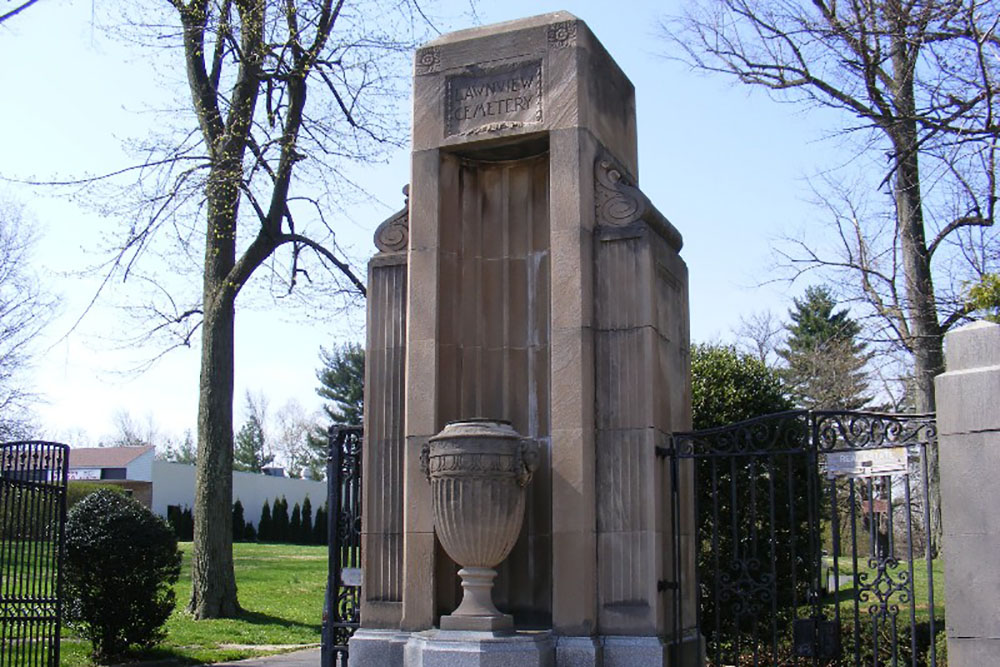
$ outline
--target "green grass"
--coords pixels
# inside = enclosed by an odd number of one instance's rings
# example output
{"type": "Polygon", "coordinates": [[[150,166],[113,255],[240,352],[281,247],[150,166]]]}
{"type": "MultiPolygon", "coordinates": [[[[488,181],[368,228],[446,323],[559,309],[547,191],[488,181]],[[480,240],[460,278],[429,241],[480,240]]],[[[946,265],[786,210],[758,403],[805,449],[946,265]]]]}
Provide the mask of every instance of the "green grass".
{"type": "MultiPolygon", "coordinates": [[[[925,559],[914,559],[913,574],[915,609],[916,621],[920,623],[930,621],[928,573],[925,559]]],[[[944,560],[939,558],[932,561],[932,569],[934,588],[934,603],[935,619],[943,619],[945,609],[944,582],[944,560]]],[[[853,613],[855,594],[853,584],[844,583],[840,587],[838,595],[842,615],[853,613]]],[[[868,575],[867,580],[870,584],[876,580],[877,571],[867,566],[867,559],[859,559],[859,570],[868,575]]],[[[895,581],[904,573],[908,574],[907,564],[903,560],[899,567],[888,572],[895,581]]],[[[839,569],[842,576],[851,574],[851,559],[840,558],[839,569]]],[[[895,594],[894,599],[899,605],[901,618],[909,619],[909,603],[899,603],[899,594],[895,594]]],[[[827,567],[832,567],[832,559],[824,559],[824,572],[827,567]]],[[[861,602],[860,607],[862,615],[866,614],[867,603],[861,602]]]]}
{"type": "MultiPolygon", "coordinates": [[[[236,619],[195,621],[184,609],[191,592],[190,565],[191,543],[181,543],[184,561],[181,577],[175,587],[178,605],[168,621],[166,640],[153,651],[141,656],[135,656],[137,660],[173,659],[178,664],[195,664],[219,662],[279,652],[273,649],[253,648],[271,645],[307,645],[320,643],[322,609],[327,573],[327,548],[323,546],[300,546],[269,544],[234,544],[234,556],[239,600],[244,612],[236,619]]],[[[65,630],[62,644],[61,667],[85,667],[92,664],[89,659],[89,643],[76,638],[70,630],[65,630]]]]}

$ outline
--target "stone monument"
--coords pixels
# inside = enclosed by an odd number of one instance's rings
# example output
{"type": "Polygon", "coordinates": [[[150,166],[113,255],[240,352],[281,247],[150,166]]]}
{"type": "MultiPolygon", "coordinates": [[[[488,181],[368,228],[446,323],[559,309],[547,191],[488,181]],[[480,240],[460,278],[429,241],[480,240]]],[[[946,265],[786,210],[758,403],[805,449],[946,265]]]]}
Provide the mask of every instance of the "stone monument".
{"type": "Polygon", "coordinates": [[[377,255],[370,261],[366,369],[361,628],[350,642],[351,665],[629,665],[697,665],[698,640],[676,620],[678,604],[687,605],[680,618],[695,619],[690,469],[674,474],[662,454],[672,432],[690,428],[687,271],[679,255],[682,236],[638,189],[634,87],[584,23],[565,11],[446,35],[418,49],[415,62],[411,177],[406,208],[384,222],[376,232],[377,255]],[[447,630],[462,594],[458,569],[436,532],[431,489],[421,465],[421,451],[450,422],[474,418],[506,421],[537,450],[537,469],[526,493],[523,526],[510,554],[499,567],[492,598],[517,632],[447,630]],[[681,544],[673,544],[673,499],[679,499],[681,544]]]}

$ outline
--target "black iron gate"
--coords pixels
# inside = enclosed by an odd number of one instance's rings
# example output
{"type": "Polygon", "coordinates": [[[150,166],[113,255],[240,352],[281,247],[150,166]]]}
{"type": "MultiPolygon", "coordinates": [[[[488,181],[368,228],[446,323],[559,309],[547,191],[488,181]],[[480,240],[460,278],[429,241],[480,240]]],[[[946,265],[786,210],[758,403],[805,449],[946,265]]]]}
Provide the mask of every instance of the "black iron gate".
{"type": "MultiPolygon", "coordinates": [[[[697,626],[705,642],[705,665],[713,667],[754,665],[937,666],[935,641],[943,626],[942,611],[934,606],[934,579],[941,571],[929,538],[928,454],[937,448],[934,416],[798,411],[772,415],[713,430],[675,434],[669,452],[675,480],[684,466],[693,466],[695,503],[693,527],[681,513],[678,488],[674,488],[675,573],[679,578],[683,533],[693,536],[696,554],[697,626]]],[[[685,618],[678,588],[674,606],[678,635],[693,622],[685,618]]]]}
{"type": "Polygon", "coordinates": [[[329,522],[328,527],[329,550],[328,565],[329,571],[324,613],[322,667],[330,667],[347,665],[348,641],[359,625],[361,573],[360,546],[361,528],[361,490],[362,476],[361,459],[363,432],[362,426],[332,426],[329,432],[327,470],[329,522]]]}
{"type": "Polygon", "coordinates": [[[66,515],[66,489],[68,469],[68,446],[60,444],[30,441],[0,444],[0,667],[56,667],[59,663],[59,642],[61,622],[61,566],[64,549],[64,530],[66,515]]]}

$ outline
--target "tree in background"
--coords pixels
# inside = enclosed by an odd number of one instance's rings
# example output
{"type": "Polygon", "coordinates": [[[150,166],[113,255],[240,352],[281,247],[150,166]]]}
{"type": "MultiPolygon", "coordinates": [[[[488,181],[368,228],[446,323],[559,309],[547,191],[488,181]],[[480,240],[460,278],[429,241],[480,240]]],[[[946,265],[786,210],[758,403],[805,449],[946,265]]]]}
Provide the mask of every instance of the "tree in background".
{"type": "Polygon", "coordinates": [[[363,412],[365,360],[364,347],[357,343],[349,343],[335,347],[332,351],[321,347],[320,354],[322,366],[316,373],[321,386],[316,391],[318,395],[330,402],[324,405],[324,410],[332,423],[355,425],[362,423],[363,412]]]}
{"type": "Polygon", "coordinates": [[[260,542],[267,542],[273,540],[273,524],[271,507],[269,503],[266,499],[262,507],[260,518],[257,527],[257,537],[260,542]]]}
{"type": "Polygon", "coordinates": [[[289,523],[289,532],[287,541],[298,544],[304,543],[302,539],[302,529],[301,508],[300,504],[296,502],[292,510],[289,523]]]}
{"type": "Polygon", "coordinates": [[[1000,274],[993,273],[983,276],[979,283],[970,287],[968,295],[968,301],[974,312],[984,312],[983,318],[989,321],[1000,324],[1000,274]]]}
{"type": "Polygon", "coordinates": [[[283,496],[279,499],[274,500],[272,512],[271,539],[276,542],[289,542],[289,512],[286,498],[283,496]]]}
{"type": "MultiPolygon", "coordinates": [[[[803,565],[801,556],[808,553],[809,537],[807,512],[800,510],[808,505],[808,457],[803,454],[769,453],[765,450],[784,450],[790,442],[801,442],[808,434],[801,421],[784,414],[747,428],[743,431],[700,435],[694,446],[714,451],[763,450],[760,455],[743,457],[731,466],[724,458],[712,456],[696,459],[697,529],[698,539],[696,562],[703,581],[711,581],[714,573],[730,576],[732,566],[745,562],[750,567],[765,565],[776,574],[776,599],[752,619],[753,628],[746,626],[750,621],[737,600],[718,599],[700,590],[702,618],[720,620],[723,624],[736,623],[739,631],[754,634],[757,622],[765,628],[772,623],[785,623],[806,598],[809,564],[803,565]],[[773,544],[796,545],[775,554],[773,544]],[[747,498],[760,498],[760,503],[746,503],[747,498]],[[769,537],[757,540],[758,533],[769,537]],[[790,576],[794,569],[801,577],[790,576]]],[[[728,427],[749,420],[790,410],[792,404],[786,397],[778,375],[752,354],[741,353],[731,346],[697,344],[692,346],[691,365],[693,427],[698,430],[728,427]]],[[[711,620],[704,624],[709,640],[715,624],[711,620]]]]}
{"type": "Polygon", "coordinates": [[[776,372],[768,367],[754,356],[737,352],[735,348],[721,345],[697,344],[692,347],[691,368],[693,429],[700,430],[719,427],[754,418],[791,409],[793,405],[785,395],[781,381],[776,372]]]}
{"type": "Polygon", "coordinates": [[[330,422],[324,426],[315,426],[308,436],[309,447],[312,452],[315,467],[324,470],[327,456],[328,442],[327,428],[334,424],[358,425],[362,423],[363,413],[365,363],[365,348],[356,342],[336,346],[331,352],[321,347],[320,351],[321,367],[316,374],[320,384],[316,391],[318,395],[330,402],[324,404],[323,409],[330,422]]]}
{"type": "Polygon", "coordinates": [[[244,516],[244,509],[241,502],[238,498],[234,503],[232,512],[233,534],[233,538],[234,542],[239,542],[244,541],[247,525],[244,516]]]}
{"type": "Polygon", "coordinates": [[[30,437],[34,431],[30,407],[35,397],[23,376],[32,360],[31,342],[48,323],[56,301],[45,292],[39,279],[32,269],[31,253],[34,242],[34,226],[27,220],[22,207],[8,200],[0,199],[0,441],[16,440],[30,437]]]}
{"type": "Polygon", "coordinates": [[[317,451],[310,441],[311,429],[315,428],[316,415],[309,416],[297,400],[291,399],[276,412],[271,432],[273,433],[273,448],[280,456],[289,477],[299,478],[322,479],[325,466],[325,448],[317,451]]]}
{"type": "MultiPolygon", "coordinates": [[[[689,3],[689,12],[664,24],[666,34],[688,63],[697,69],[725,74],[742,83],[767,89],[786,100],[828,107],[843,114],[843,131],[858,135],[860,163],[874,165],[878,182],[856,186],[831,182],[820,198],[832,221],[833,250],[820,247],[813,228],[782,254],[796,276],[810,269],[832,274],[871,314],[872,339],[894,345],[912,355],[916,409],[921,413],[935,410],[934,377],[943,370],[943,335],[972,311],[961,286],[995,270],[1000,259],[994,222],[997,199],[997,147],[1000,131],[995,112],[1000,106],[1000,24],[1000,0],[930,0],[906,3],[889,0],[838,3],[827,0],[800,3],[777,0],[706,0],[689,3]],[[889,195],[890,208],[868,206],[869,193],[879,190],[889,195]]],[[[936,476],[936,459],[930,462],[936,476]]]]}
{"type": "Polygon", "coordinates": [[[256,398],[248,391],[246,395],[246,410],[249,417],[236,436],[233,455],[233,469],[245,472],[261,473],[264,468],[274,461],[274,456],[269,450],[264,431],[264,425],[266,418],[266,401],[261,397],[256,398]]]}
{"type": "Polygon", "coordinates": [[[781,343],[784,330],[784,325],[774,313],[768,310],[755,312],[745,316],[741,316],[738,324],[732,332],[736,335],[738,351],[750,354],[769,367],[774,367],[779,360],[777,350],[781,343]]]}
{"type": "Polygon", "coordinates": [[[778,354],[785,364],[778,372],[793,402],[800,408],[826,410],[858,410],[872,399],[866,394],[868,386],[866,367],[871,356],[857,339],[861,329],[859,324],[849,317],[848,309],[833,312],[836,305],[829,288],[814,286],[806,289],[803,299],[793,299],[794,307],[789,311],[790,323],[786,325],[788,334],[784,347],[778,350],[778,354]]]}
{"type": "Polygon", "coordinates": [[[307,494],[303,501],[302,507],[301,540],[302,544],[309,544],[313,543],[313,522],[311,502],[307,494]]]}
{"type": "Polygon", "coordinates": [[[172,442],[168,442],[162,453],[163,460],[174,463],[191,464],[196,464],[196,449],[190,429],[186,430],[182,441],[178,445],[172,442]]]}
{"type": "Polygon", "coordinates": [[[328,521],[326,504],[317,508],[316,512],[315,521],[313,527],[313,544],[324,545],[328,543],[328,521]]]}

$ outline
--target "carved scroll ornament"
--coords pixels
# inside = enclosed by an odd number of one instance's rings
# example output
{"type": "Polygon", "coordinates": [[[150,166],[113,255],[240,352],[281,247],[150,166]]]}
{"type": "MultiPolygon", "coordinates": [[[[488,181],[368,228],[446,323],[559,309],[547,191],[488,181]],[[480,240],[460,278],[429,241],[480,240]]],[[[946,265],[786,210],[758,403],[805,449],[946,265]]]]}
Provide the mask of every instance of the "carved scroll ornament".
{"type": "Polygon", "coordinates": [[[381,223],[377,228],[374,234],[374,242],[379,251],[386,253],[402,252],[406,250],[408,245],[409,200],[408,193],[409,185],[403,187],[403,192],[406,197],[404,208],[381,223]]]}
{"type": "Polygon", "coordinates": [[[601,225],[622,227],[641,221],[646,223],[669,243],[674,250],[680,251],[683,241],[680,233],[655,207],[645,195],[635,185],[634,179],[609,155],[605,154],[598,157],[595,164],[595,203],[597,224],[601,225]]]}

